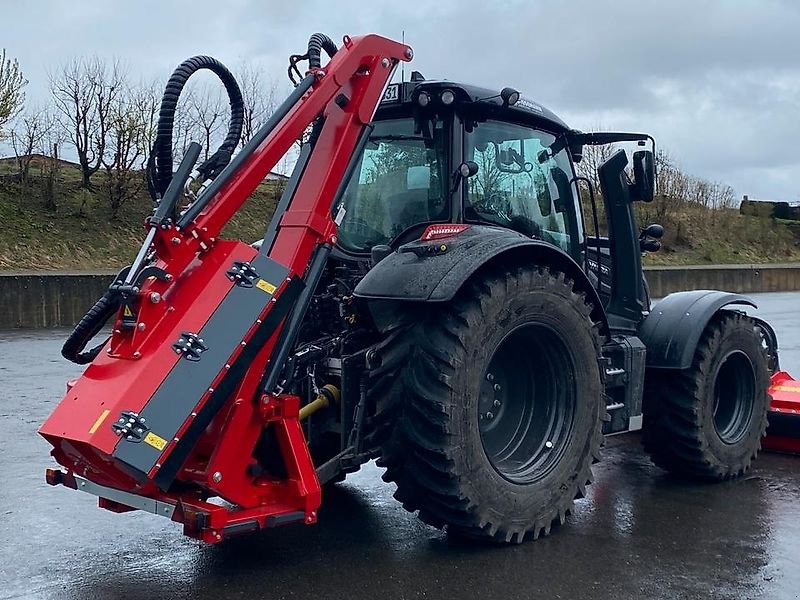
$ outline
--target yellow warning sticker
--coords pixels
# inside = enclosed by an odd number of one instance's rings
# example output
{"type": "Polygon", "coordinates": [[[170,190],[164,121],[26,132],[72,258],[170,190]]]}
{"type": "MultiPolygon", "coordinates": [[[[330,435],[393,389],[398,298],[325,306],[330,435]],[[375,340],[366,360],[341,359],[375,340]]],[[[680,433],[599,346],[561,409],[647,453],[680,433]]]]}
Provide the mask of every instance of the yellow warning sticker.
{"type": "Polygon", "coordinates": [[[100,426],[104,421],[110,412],[110,410],[106,409],[100,415],[89,430],[89,434],[94,434],[100,426]]]}
{"type": "Polygon", "coordinates": [[[132,317],[135,315],[134,314],[130,308],[130,307],[126,305],[124,308],[123,313],[124,316],[127,317],[132,317]]]}
{"type": "Polygon", "coordinates": [[[260,278],[256,284],[256,287],[269,294],[273,294],[276,290],[276,286],[260,278]]]}
{"type": "Polygon", "coordinates": [[[152,432],[150,432],[144,437],[144,442],[160,451],[163,450],[167,443],[167,441],[159,436],[152,432]]]}

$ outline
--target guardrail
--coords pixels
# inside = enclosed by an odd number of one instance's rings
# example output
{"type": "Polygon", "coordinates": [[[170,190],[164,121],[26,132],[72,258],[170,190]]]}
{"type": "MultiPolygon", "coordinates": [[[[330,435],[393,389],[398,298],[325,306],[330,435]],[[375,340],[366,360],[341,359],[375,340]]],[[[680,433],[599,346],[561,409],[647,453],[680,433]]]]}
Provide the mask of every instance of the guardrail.
{"type": "MultiPolygon", "coordinates": [[[[0,273],[0,329],[70,327],[76,323],[108,287],[114,272],[85,273],[47,272],[20,272],[16,273],[0,273]]],[[[740,293],[756,292],[800,291],[800,263],[779,264],[672,266],[649,266],[644,269],[652,297],[661,297],[676,291],[699,289],[718,289],[740,293]]]]}

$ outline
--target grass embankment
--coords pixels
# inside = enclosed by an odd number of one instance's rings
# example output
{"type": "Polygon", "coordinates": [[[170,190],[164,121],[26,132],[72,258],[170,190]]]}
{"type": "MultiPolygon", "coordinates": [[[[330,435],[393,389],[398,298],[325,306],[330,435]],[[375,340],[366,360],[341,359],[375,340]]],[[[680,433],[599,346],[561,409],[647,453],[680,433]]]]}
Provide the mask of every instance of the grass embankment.
{"type": "MultiPolygon", "coordinates": [[[[102,173],[96,174],[98,192],[89,192],[79,189],[79,177],[74,169],[64,168],[58,178],[56,210],[45,209],[42,191],[43,182],[37,175],[32,175],[30,184],[23,189],[12,177],[0,175],[0,271],[40,270],[117,270],[133,259],[145,235],[144,220],[151,212],[152,204],[146,192],[126,201],[116,219],[111,219],[109,202],[102,189],[102,173]]],[[[252,241],[261,238],[274,208],[278,192],[272,182],[264,182],[248,200],[243,208],[226,227],[223,233],[224,237],[252,241]]]]}
{"type": "MultiPolygon", "coordinates": [[[[60,169],[56,187],[56,209],[45,209],[42,178],[34,168],[28,185],[23,190],[13,174],[14,164],[0,163],[0,271],[38,270],[115,270],[131,261],[144,237],[143,221],[151,210],[151,201],[145,192],[129,200],[122,206],[116,219],[111,219],[109,202],[103,191],[103,174],[99,171],[95,176],[97,191],[93,193],[81,190],[78,169],[66,166],[60,169]]],[[[800,262],[800,222],[780,222],[766,217],[742,216],[734,209],[712,210],[690,204],[661,220],[666,230],[662,251],[647,255],[644,264],[714,264],[800,262]]],[[[261,237],[276,204],[278,191],[272,181],[261,185],[223,232],[224,237],[253,241],[261,237]]],[[[638,205],[637,210],[641,224],[659,220],[651,212],[651,205],[638,205]]]]}
{"type": "MultiPolygon", "coordinates": [[[[661,220],[665,230],[662,249],[658,252],[647,255],[643,264],[664,265],[741,264],[800,262],[800,222],[795,221],[783,222],[766,217],[741,215],[737,209],[721,209],[713,210],[700,206],[682,207],[675,215],[661,220]]],[[[645,219],[640,217],[640,223],[645,223],[645,219]]]]}

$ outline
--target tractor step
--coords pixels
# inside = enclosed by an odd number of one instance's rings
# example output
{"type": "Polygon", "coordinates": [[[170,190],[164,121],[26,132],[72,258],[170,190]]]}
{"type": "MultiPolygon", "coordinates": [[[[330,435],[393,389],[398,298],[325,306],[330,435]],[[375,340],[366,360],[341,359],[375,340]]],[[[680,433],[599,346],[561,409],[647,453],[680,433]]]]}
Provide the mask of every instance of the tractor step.
{"type": "Polygon", "coordinates": [[[800,454],[800,383],[784,371],[779,371],[773,374],[769,393],[772,399],[768,416],[769,424],[763,446],[769,450],[796,454],[800,454]]]}

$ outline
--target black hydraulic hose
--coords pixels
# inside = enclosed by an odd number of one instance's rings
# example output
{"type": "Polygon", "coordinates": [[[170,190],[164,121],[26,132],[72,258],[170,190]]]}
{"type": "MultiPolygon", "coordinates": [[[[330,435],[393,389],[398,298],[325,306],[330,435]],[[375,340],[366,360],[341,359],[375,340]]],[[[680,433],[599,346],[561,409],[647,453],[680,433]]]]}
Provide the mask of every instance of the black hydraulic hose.
{"type": "Polygon", "coordinates": [[[172,139],[175,113],[179,97],[189,78],[198,70],[207,69],[216,74],[225,86],[230,102],[231,115],[228,133],[217,151],[197,169],[205,179],[212,179],[221,172],[228,163],[240,140],[244,119],[244,105],[241,91],[233,75],[220,61],[208,56],[196,56],[185,61],[174,71],[166,86],[160,108],[156,139],[148,165],[151,191],[155,199],[163,196],[172,178],[173,158],[172,139]]]}
{"type": "Polygon", "coordinates": [[[309,64],[309,68],[321,68],[321,50],[325,50],[330,59],[339,51],[336,45],[331,38],[324,34],[320,33],[315,33],[309,38],[307,56],[309,64]]]}
{"type": "Polygon", "coordinates": [[[316,33],[310,37],[306,53],[302,55],[291,55],[289,59],[288,76],[294,85],[298,85],[298,82],[304,78],[297,66],[298,63],[304,60],[308,61],[309,70],[321,67],[321,51],[324,49],[330,59],[337,53],[338,49],[335,43],[326,34],[316,33]]]}
{"type": "Polygon", "coordinates": [[[87,351],[83,351],[87,344],[102,328],[111,316],[115,314],[119,307],[119,295],[107,291],[84,316],[64,343],[61,353],[63,357],[77,364],[88,364],[97,356],[106,342],[100,344],[87,351]]]}

